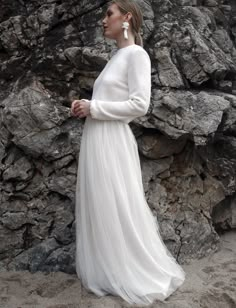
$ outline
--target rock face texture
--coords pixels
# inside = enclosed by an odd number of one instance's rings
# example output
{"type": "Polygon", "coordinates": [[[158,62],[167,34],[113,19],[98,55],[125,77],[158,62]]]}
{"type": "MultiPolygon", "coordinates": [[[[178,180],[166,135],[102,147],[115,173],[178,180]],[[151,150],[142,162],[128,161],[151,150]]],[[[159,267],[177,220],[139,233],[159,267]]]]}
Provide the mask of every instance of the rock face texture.
{"type": "MultiPolygon", "coordinates": [[[[46,0],[16,1],[0,0],[0,196],[0,269],[55,271],[75,272],[75,222],[74,218],[76,177],[80,142],[84,119],[70,117],[70,102],[76,98],[91,98],[93,82],[116,48],[115,42],[103,37],[102,23],[107,1],[46,0]]],[[[152,60],[152,98],[148,114],[130,123],[139,145],[143,179],[148,204],[158,219],[165,243],[180,263],[187,263],[191,259],[203,257],[219,249],[219,231],[236,228],[236,2],[232,0],[164,0],[146,1],[138,0],[144,15],[143,35],[144,47],[152,60]]]]}

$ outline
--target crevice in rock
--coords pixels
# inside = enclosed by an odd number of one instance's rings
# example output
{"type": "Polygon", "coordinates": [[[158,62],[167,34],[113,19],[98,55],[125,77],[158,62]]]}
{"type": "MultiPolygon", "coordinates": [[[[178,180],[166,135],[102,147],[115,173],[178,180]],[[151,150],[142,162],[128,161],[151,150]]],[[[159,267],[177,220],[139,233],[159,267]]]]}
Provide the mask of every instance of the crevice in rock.
{"type": "Polygon", "coordinates": [[[32,246],[33,239],[31,230],[32,228],[32,224],[28,223],[26,223],[25,225],[24,223],[25,231],[24,231],[22,236],[23,238],[23,247],[21,247],[25,250],[31,248],[32,246]]]}
{"type": "Polygon", "coordinates": [[[218,234],[221,234],[225,232],[230,231],[233,229],[236,229],[236,192],[234,195],[228,196],[222,201],[215,206],[214,207],[211,214],[212,218],[212,222],[215,229],[218,234]]]}

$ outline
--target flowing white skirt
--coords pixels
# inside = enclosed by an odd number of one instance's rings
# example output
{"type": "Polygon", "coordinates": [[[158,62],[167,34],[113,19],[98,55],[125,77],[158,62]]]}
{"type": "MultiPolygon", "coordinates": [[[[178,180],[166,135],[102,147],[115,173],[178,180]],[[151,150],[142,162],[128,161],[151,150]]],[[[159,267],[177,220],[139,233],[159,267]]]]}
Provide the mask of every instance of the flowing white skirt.
{"type": "Polygon", "coordinates": [[[156,299],[163,301],[181,285],[185,279],[185,273],[165,245],[161,237],[158,224],[145,199],[137,142],[129,125],[120,121],[106,121],[96,120],[88,116],[84,125],[80,148],[76,190],[76,271],[84,287],[99,296],[110,294],[118,295],[131,304],[149,305],[156,299]]]}

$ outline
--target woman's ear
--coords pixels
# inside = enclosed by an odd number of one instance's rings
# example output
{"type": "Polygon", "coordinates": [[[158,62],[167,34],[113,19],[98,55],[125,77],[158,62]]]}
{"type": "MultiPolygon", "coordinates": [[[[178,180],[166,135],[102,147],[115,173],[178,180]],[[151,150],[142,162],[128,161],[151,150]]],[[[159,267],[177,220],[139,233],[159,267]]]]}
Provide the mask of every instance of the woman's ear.
{"type": "Polygon", "coordinates": [[[132,13],[130,12],[129,11],[126,15],[126,20],[124,20],[129,22],[130,21],[132,17],[132,13]]]}

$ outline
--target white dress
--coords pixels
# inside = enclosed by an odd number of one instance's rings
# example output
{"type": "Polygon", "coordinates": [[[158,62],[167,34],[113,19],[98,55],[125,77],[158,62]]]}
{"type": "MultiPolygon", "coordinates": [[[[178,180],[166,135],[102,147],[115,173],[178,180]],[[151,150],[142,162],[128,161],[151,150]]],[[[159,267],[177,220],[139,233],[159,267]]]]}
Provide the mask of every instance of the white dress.
{"type": "Polygon", "coordinates": [[[87,116],[84,125],[80,148],[76,190],[76,271],[84,287],[99,296],[110,294],[118,295],[131,304],[149,305],[156,299],[163,301],[181,285],[185,279],[185,273],[168,250],[161,237],[158,224],[146,201],[143,187],[141,169],[136,139],[128,123],[135,118],[144,115],[147,111],[150,103],[151,89],[151,62],[148,54],[141,46],[134,44],[119,49],[108,62],[94,83],[90,109],[91,116],[87,116]]]}

